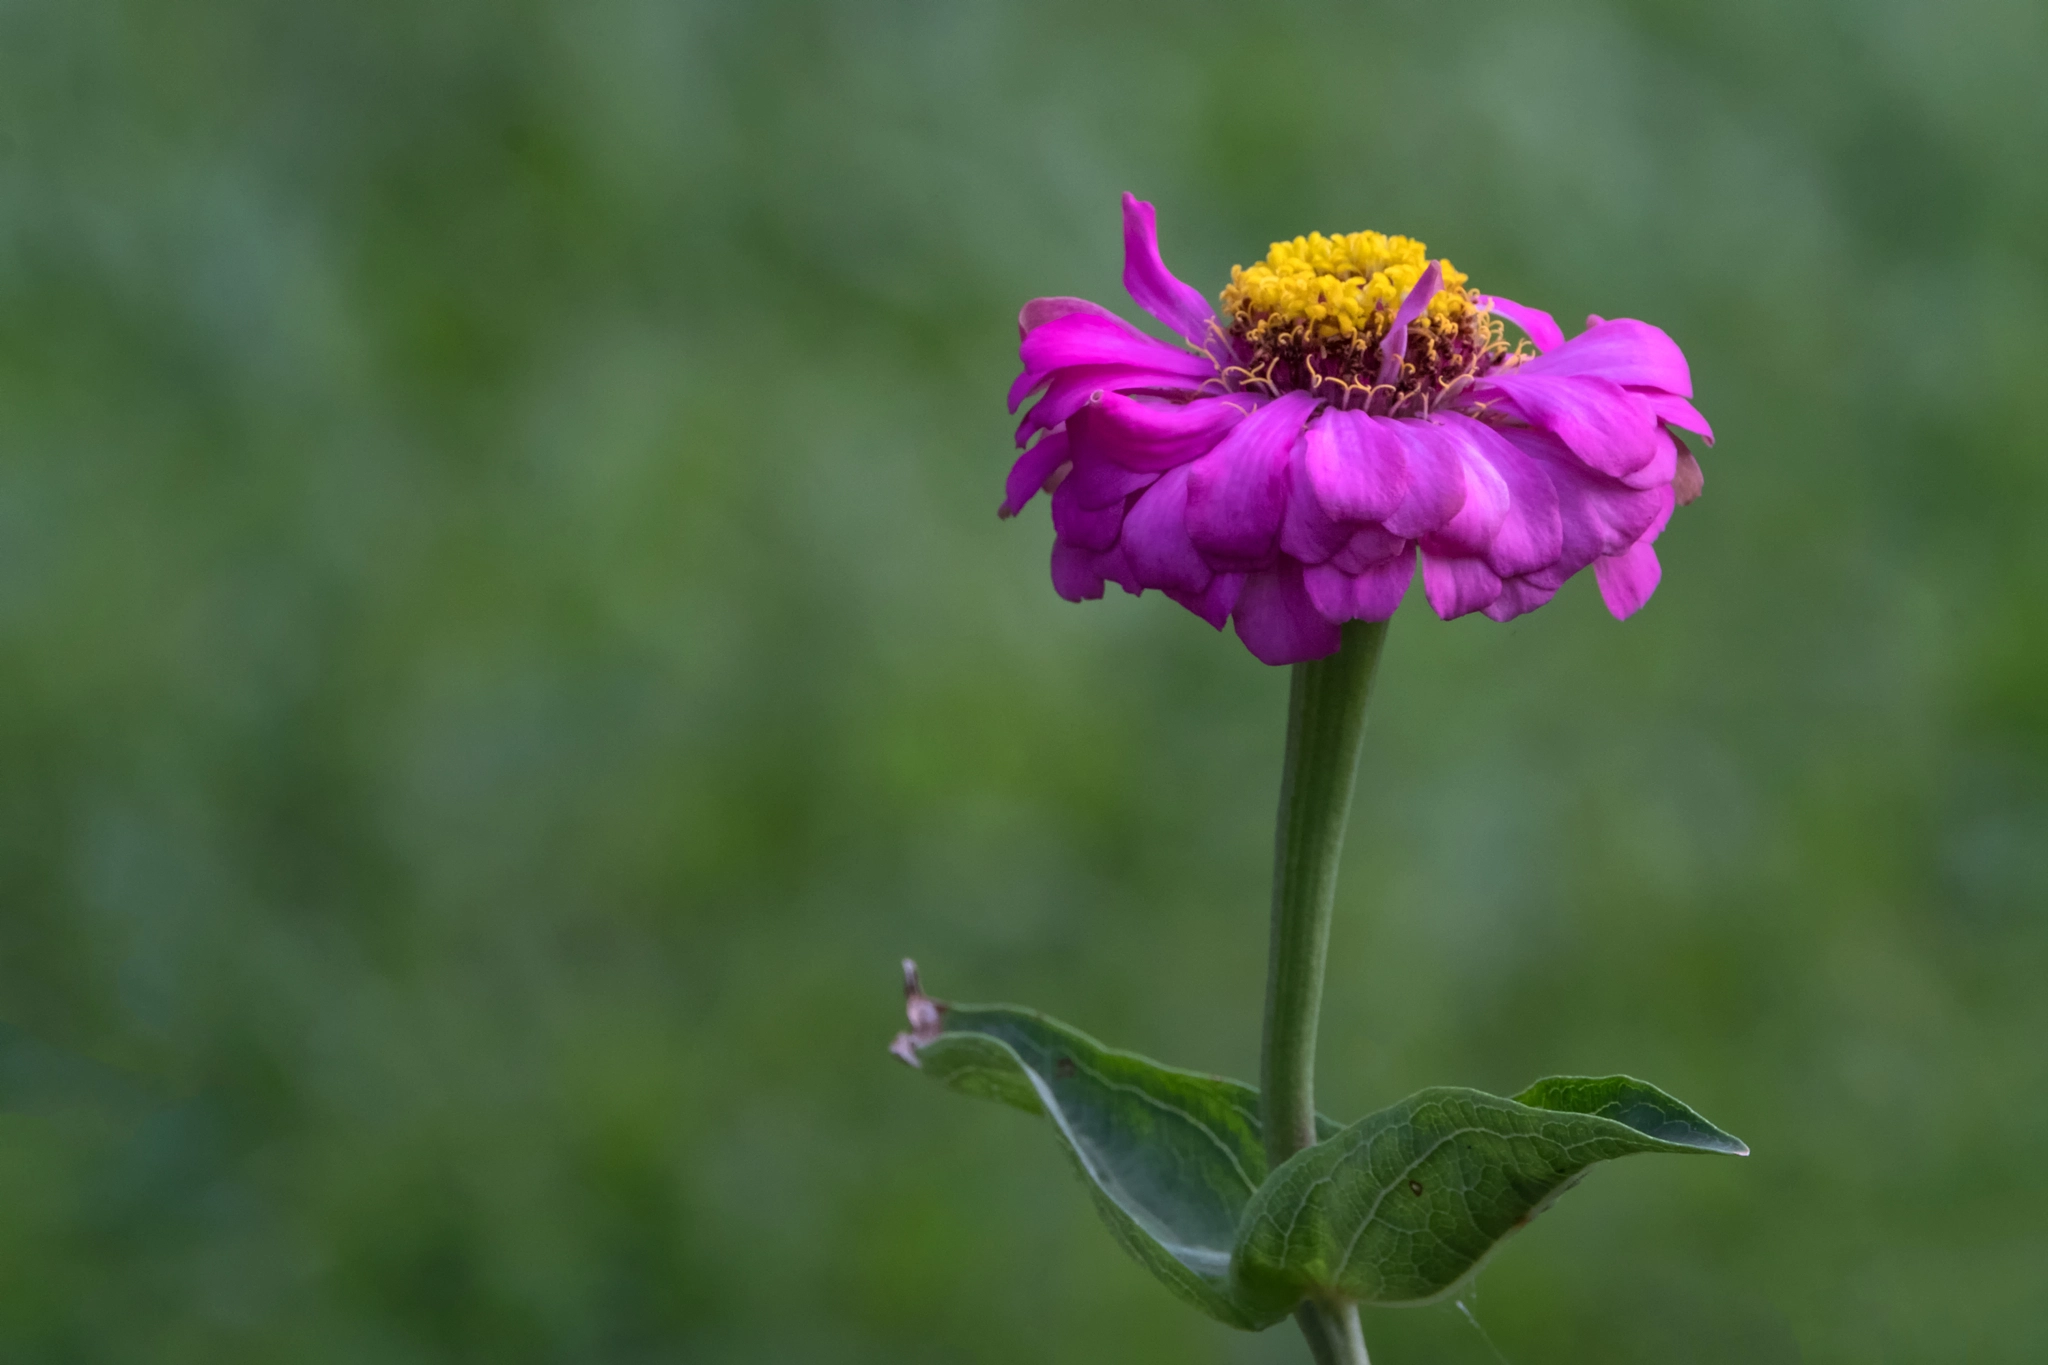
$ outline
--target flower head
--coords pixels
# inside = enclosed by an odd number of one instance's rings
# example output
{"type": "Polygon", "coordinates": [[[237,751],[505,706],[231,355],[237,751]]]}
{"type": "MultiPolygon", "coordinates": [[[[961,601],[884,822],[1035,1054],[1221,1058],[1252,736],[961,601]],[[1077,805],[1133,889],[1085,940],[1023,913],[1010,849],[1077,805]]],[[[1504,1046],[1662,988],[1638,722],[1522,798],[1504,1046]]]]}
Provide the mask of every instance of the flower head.
{"type": "Polygon", "coordinates": [[[1467,277],[1410,238],[1368,232],[1276,242],[1263,262],[1233,269],[1220,319],[1198,292],[1169,273],[1159,256],[1152,205],[1124,195],[1125,286],[1135,301],[1186,344],[1162,343],[1089,300],[1044,297],[1019,314],[1023,371],[1010,391],[1011,411],[1038,394],[1022,422],[1002,515],[1013,516],[1042,488],[1052,492],[1054,587],[1071,601],[1099,598],[1110,581],[1133,593],[1156,588],[1220,629],[1228,620],[1255,657],[1275,665],[1333,653],[1342,621],[1390,617],[1408,588],[1419,555],[1426,599],[1445,620],[1478,610],[1501,622],[1546,603],[1568,577],[1591,565],[1611,613],[1624,620],[1652,595],[1661,573],[1653,545],[1675,507],[1699,494],[1701,471],[1674,427],[1713,437],[1693,405],[1686,358],[1664,332],[1641,321],[1595,319],[1568,341],[1548,313],[1466,289],[1467,277]],[[1505,323],[1527,338],[1510,345],[1505,323]]]}

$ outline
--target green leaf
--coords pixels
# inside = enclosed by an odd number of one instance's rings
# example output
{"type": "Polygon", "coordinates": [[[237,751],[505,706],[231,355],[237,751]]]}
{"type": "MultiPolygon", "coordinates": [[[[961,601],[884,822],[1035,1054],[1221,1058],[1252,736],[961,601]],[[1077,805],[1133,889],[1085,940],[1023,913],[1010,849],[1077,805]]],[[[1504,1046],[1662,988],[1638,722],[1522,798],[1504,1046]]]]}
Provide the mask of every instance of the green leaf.
{"type": "MultiPolygon", "coordinates": [[[[1091,1037],[1034,1011],[1008,1006],[945,1005],[922,995],[912,964],[905,963],[912,1030],[897,1039],[893,1052],[952,1088],[1045,1116],[1081,1172],[1101,1214],[1126,1250],[1183,1298],[1219,1321],[1251,1331],[1268,1326],[1291,1311],[1292,1303],[1261,1312],[1237,1296],[1228,1272],[1241,1213],[1267,1175],[1256,1089],[1233,1081],[1166,1067],[1143,1057],[1105,1047],[1091,1037]]],[[[1338,1125],[1321,1120],[1330,1134],[1338,1125]]]]}
{"type": "Polygon", "coordinates": [[[1237,1299],[1259,1315],[1285,1312],[1309,1293],[1383,1304],[1418,1304],[1442,1297],[1464,1282],[1503,1239],[1530,1221],[1595,1163],[1641,1152],[1748,1154],[1745,1145],[1651,1085],[1625,1077],[1557,1078],[1539,1081],[1514,1101],[1462,1088],[1428,1088],[1293,1156],[1271,1175],[1248,1206],[1232,1264],[1237,1299]]]}

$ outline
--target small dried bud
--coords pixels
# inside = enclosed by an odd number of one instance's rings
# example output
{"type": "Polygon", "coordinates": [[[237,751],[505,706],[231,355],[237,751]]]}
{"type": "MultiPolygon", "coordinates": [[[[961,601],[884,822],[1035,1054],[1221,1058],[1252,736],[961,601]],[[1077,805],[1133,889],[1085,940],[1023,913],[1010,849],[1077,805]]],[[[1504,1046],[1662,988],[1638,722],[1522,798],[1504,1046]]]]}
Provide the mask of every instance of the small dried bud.
{"type": "Polygon", "coordinates": [[[1703,471],[1688,447],[1674,436],[1679,452],[1676,471],[1673,481],[1673,489],[1676,505],[1684,507],[1702,495],[1704,483],[1703,471]]]}
{"type": "Polygon", "coordinates": [[[910,1029],[897,1035],[890,1045],[890,1052],[912,1067],[920,1066],[917,1051],[937,1038],[943,1030],[943,1006],[923,993],[915,961],[906,958],[902,962],[906,1011],[910,1029]]]}

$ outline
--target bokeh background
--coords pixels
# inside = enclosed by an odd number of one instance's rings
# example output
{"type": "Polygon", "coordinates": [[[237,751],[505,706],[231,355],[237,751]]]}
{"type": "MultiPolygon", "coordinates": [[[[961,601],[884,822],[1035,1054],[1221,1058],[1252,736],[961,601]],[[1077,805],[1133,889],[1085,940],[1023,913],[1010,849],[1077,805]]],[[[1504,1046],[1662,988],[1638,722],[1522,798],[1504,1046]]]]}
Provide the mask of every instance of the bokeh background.
{"type": "Polygon", "coordinates": [[[2048,363],[2048,13],[2035,0],[1278,4],[1137,1],[29,3],[0,6],[0,1357],[11,1362],[889,1362],[1295,1362],[1292,1329],[1240,1336],[1185,1311],[1111,1244],[1049,1137],[1021,1115],[948,1095],[887,1058],[903,953],[941,995],[1026,1002],[1176,1064],[1255,1076],[1270,832],[1287,679],[1156,597],[1070,607],[1047,584],[1045,507],[999,524],[1017,304],[1044,292],[1119,299],[1119,191],[1157,202],[1168,262],[1209,292],[1275,237],[1372,226],[1421,236],[1486,286],[1552,310],[1654,319],[1682,342],[1718,435],[1704,497],[1663,538],[1664,588],[1624,627],[1584,581],[1507,628],[1404,608],[1390,637],[1335,935],[1321,1100],[1349,1119],[1431,1082],[1507,1090],[1552,1071],[1645,1075],[1751,1142],[1749,1162],[1642,1159],[1603,1169],[1496,1258],[1461,1305],[1368,1315],[1377,1362],[2037,1362],[2048,1345],[2048,461],[2038,415],[2048,363]]]}

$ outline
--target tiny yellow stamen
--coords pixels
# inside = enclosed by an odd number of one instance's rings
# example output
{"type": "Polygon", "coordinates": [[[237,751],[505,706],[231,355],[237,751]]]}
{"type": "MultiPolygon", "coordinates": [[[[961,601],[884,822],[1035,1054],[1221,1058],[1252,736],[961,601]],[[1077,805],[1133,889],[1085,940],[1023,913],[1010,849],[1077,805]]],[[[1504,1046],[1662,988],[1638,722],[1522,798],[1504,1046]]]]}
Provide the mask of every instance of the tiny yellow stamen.
{"type": "MultiPolygon", "coordinates": [[[[1240,328],[1291,332],[1320,340],[1372,340],[1384,334],[1403,300],[1425,271],[1428,259],[1424,242],[1367,231],[1328,237],[1318,233],[1273,244],[1265,260],[1250,267],[1235,267],[1221,300],[1240,328]]],[[[1444,260],[1442,286],[1432,298],[1425,316],[1439,331],[1455,331],[1475,307],[1463,287],[1468,277],[1444,260]]]]}

